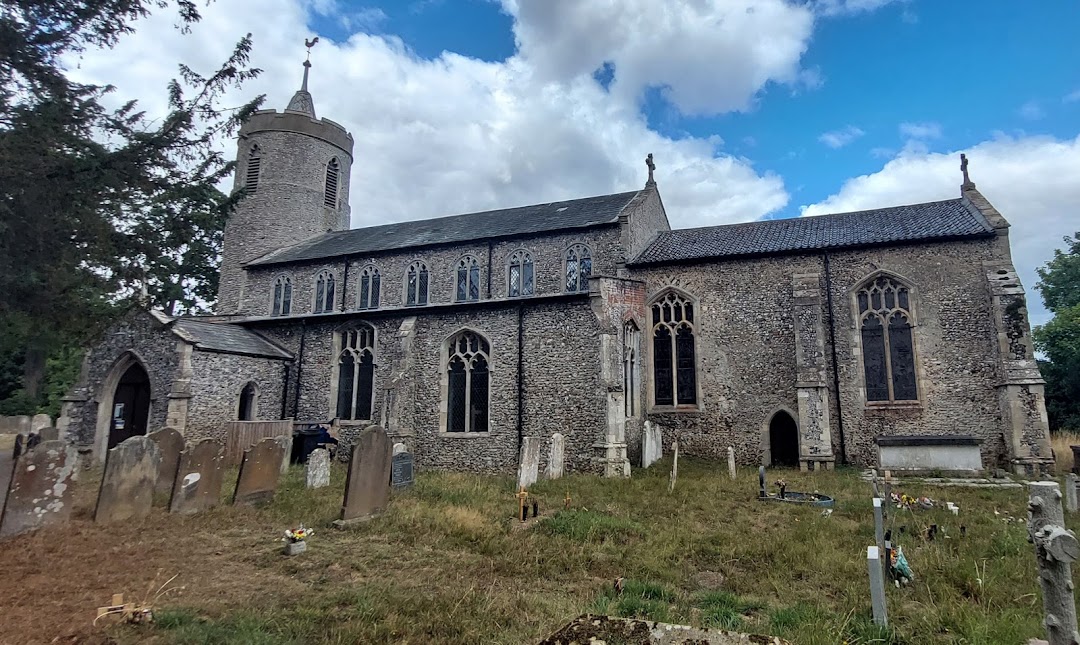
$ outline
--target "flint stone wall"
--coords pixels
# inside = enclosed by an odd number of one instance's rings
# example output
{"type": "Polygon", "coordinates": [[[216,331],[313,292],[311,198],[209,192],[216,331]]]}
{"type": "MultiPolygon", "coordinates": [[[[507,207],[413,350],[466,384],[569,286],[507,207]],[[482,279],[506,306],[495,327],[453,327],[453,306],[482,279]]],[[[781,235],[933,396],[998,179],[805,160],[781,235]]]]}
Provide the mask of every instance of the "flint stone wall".
{"type": "Polygon", "coordinates": [[[266,358],[201,351],[195,351],[192,355],[192,393],[185,436],[189,443],[210,437],[225,445],[225,421],[238,420],[240,395],[245,385],[253,380],[257,386],[256,406],[254,420],[281,420],[284,371],[287,364],[285,361],[266,358]]]}

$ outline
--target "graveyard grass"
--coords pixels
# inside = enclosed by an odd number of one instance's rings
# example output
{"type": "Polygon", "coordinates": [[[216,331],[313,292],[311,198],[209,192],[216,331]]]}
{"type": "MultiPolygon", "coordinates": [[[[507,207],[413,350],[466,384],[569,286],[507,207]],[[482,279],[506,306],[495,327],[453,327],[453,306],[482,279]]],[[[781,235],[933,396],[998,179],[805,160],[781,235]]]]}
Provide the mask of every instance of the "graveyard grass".
{"type": "Polygon", "coordinates": [[[742,467],[737,481],[728,480],[726,466],[681,458],[675,492],[667,493],[670,457],[624,481],[574,475],[533,487],[543,517],[524,528],[516,520],[512,478],[421,472],[413,489],[395,492],[385,514],[348,532],[329,528],[340,509],[345,467],[335,462],[329,488],[305,490],[303,468],[292,467],[273,502],[261,509],[224,507],[193,516],[171,516],[157,509],[146,519],[105,526],[90,524],[96,482],[85,472],[78,483],[75,520],[4,544],[0,560],[8,584],[0,585],[0,641],[28,642],[133,643],[535,643],[581,613],[594,612],[778,635],[800,644],[867,643],[926,643],[1016,644],[1043,633],[1033,549],[1026,539],[1026,490],[907,487],[899,483],[894,490],[958,503],[962,512],[890,510],[889,522],[915,573],[917,581],[905,589],[887,588],[891,632],[871,624],[865,552],[874,539],[870,488],[854,470],[812,473],[772,471],[788,480],[789,490],[820,491],[837,497],[834,514],[823,518],[820,508],[757,502],[756,471],[742,467]],[[91,627],[95,610],[117,592],[137,601],[175,574],[170,590],[155,602],[155,626],[123,626],[108,618],[91,627]],[[283,530],[302,523],[316,530],[306,553],[295,557],[281,556],[283,530]],[[914,536],[933,522],[948,535],[927,543],[914,536]],[[617,576],[625,579],[621,595],[612,586],[617,576]],[[565,494],[572,497],[572,511],[562,511],[565,494]]]}

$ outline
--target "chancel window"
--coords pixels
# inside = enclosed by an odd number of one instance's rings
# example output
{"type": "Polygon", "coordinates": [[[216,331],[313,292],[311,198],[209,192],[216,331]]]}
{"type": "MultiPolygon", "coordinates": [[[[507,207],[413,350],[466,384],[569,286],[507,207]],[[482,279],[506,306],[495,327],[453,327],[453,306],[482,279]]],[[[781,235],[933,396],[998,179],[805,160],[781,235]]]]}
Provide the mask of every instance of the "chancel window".
{"type": "Polygon", "coordinates": [[[369,325],[362,324],[356,329],[340,332],[341,348],[338,358],[337,398],[336,415],[340,420],[370,420],[372,415],[372,403],[373,395],[375,336],[374,328],[369,325]]]}
{"type": "Polygon", "coordinates": [[[408,268],[406,275],[406,306],[421,306],[428,304],[429,278],[429,274],[427,266],[422,262],[418,261],[412,263],[408,268]]]}
{"type": "Polygon", "coordinates": [[[534,294],[535,288],[535,273],[533,261],[529,252],[524,250],[518,250],[511,254],[508,264],[508,297],[514,297],[529,296],[534,294]]]}
{"type": "Polygon", "coordinates": [[[695,350],[695,315],[693,301],[677,292],[669,292],[651,304],[653,356],[654,404],[659,406],[696,405],[697,399],[695,350]]]}
{"type": "Polygon", "coordinates": [[[257,413],[257,385],[253,382],[248,382],[241,391],[238,412],[238,420],[245,421],[250,421],[256,419],[257,413]]]}
{"type": "Polygon", "coordinates": [[[340,165],[337,159],[333,157],[327,165],[325,177],[324,198],[324,206],[337,209],[338,205],[338,197],[340,173],[340,165]]]}
{"type": "Polygon", "coordinates": [[[465,330],[456,335],[449,341],[446,368],[446,392],[447,414],[446,431],[451,432],[486,432],[489,428],[489,396],[490,350],[488,341],[475,332],[465,330]]]}
{"type": "Polygon", "coordinates": [[[567,292],[577,292],[588,291],[588,279],[592,273],[592,264],[591,251],[585,245],[577,244],[572,246],[567,250],[565,258],[565,288],[567,292]]]}
{"type": "Polygon", "coordinates": [[[635,417],[637,412],[638,380],[637,374],[639,339],[640,335],[637,325],[632,321],[627,321],[624,326],[624,354],[623,358],[624,382],[624,404],[626,417],[635,417]]]}
{"type": "Polygon", "coordinates": [[[381,282],[380,273],[378,268],[374,266],[368,266],[362,270],[359,278],[358,309],[375,309],[379,308],[381,282]]]}
{"type": "Polygon", "coordinates": [[[456,281],[455,300],[458,302],[475,301],[479,299],[480,289],[480,274],[478,261],[474,258],[470,256],[465,256],[459,260],[456,272],[456,281]]]}
{"type": "Polygon", "coordinates": [[[913,401],[918,399],[915,368],[911,315],[910,294],[908,287],[891,277],[881,276],[868,283],[857,292],[856,298],[860,324],[866,396],[868,401],[913,401]]]}
{"type": "Polygon", "coordinates": [[[335,279],[333,273],[326,271],[322,271],[317,276],[315,282],[315,299],[313,309],[313,313],[323,313],[333,311],[335,300],[335,279]]]}
{"type": "Polygon", "coordinates": [[[245,181],[244,188],[249,195],[255,193],[258,187],[261,167],[261,151],[257,145],[251,149],[245,171],[245,181]]]}
{"type": "Polygon", "coordinates": [[[289,315],[291,311],[292,293],[292,288],[291,281],[288,277],[282,276],[275,279],[273,290],[271,315],[277,316],[282,315],[289,315]]]}

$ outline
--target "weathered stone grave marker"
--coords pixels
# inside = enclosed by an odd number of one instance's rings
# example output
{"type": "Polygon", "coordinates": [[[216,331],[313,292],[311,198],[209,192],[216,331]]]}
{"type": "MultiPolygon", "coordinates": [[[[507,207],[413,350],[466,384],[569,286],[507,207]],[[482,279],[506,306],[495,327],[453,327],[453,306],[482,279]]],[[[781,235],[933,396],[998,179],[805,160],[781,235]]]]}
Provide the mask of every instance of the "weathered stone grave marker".
{"type": "Polygon", "coordinates": [[[1070,512],[1077,512],[1078,508],[1078,502],[1077,485],[1080,478],[1074,473],[1071,472],[1066,474],[1066,487],[1065,491],[1066,509],[1070,512]]]}
{"type": "Polygon", "coordinates": [[[340,519],[334,525],[343,528],[353,523],[367,520],[382,511],[388,503],[390,490],[392,447],[385,430],[379,426],[371,426],[363,431],[356,442],[352,447],[343,506],[340,519]]]}
{"type": "Polygon", "coordinates": [[[560,433],[554,433],[551,438],[549,450],[549,456],[547,470],[547,479],[556,479],[562,477],[564,473],[565,445],[564,436],[560,433]]]}
{"type": "Polygon", "coordinates": [[[225,469],[224,446],[213,439],[205,439],[182,451],[179,462],[170,504],[170,513],[191,514],[210,509],[218,505],[220,501],[225,469]]]}
{"type": "Polygon", "coordinates": [[[733,480],[737,478],[737,469],[736,464],[734,447],[730,445],[727,449],[728,466],[729,474],[729,478],[733,480]]]}
{"type": "Polygon", "coordinates": [[[46,414],[37,414],[32,417],[30,424],[30,432],[40,434],[43,429],[50,428],[54,425],[50,416],[46,414]]]}
{"type": "Polygon", "coordinates": [[[280,474],[286,474],[290,465],[293,441],[292,435],[280,435],[275,438],[282,450],[282,460],[280,466],[280,474]]]}
{"type": "Polygon", "coordinates": [[[233,505],[256,505],[271,501],[274,497],[282,469],[282,462],[285,451],[284,444],[279,437],[263,439],[244,452],[233,500],[233,505]]]}
{"type": "Polygon", "coordinates": [[[537,437],[524,437],[522,443],[520,451],[518,477],[517,484],[518,488],[528,487],[536,483],[538,476],[541,442],[541,438],[537,437]]]}
{"type": "Polygon", "coordinates": [[[329,452],[323,448],[319,448],[312,451],[308,456],[306,467],[306,484],[307,488],[321,488],[329,485],[330,481],[330,463],[329,452]]]}
{"type": "Polygon", "coordinates": [[[70,518],[71,508],[72,483],[77,457],[73,448],[61,441],[49,441],[38,445],[35,450],[24,454],[14,465],[6,502],[0,522],[0,538],[12,536],[53,524],[66,522],[70,518]]]}
{"type": "Polygon", "coordinates": [[[1047,631],[1047,639],[1050,645],[1073,645],[1080,642],[1072,580],[1071,565],[1080,555],[1080,546],[1073,532],[1064,528],[1064,515],[1061,503],[1061,494],[1057,482],[1043,481],[1029,483],[1029,537],[1035,546],[1045,616],[1043,621],[1047,631]]]}
{"type": "Polygon", "coordinates": [[[392,455],[396,455],[404,452],[408,452],[406,444],[399,442],[393,444],[393,448],[392,455]]]}
{"type": "Polygon", "coordinates": [[[673,463],[670,475],[669,488],[669,492],[672,492],[675,486],[677,478],[678,470],[679,446],[678,441],[672,441],[673,463]]]}
{"type": "Polygon", "coordinates": [[[392,455],[391,478],[391,483],[394,488],[399,488],[411,486],[414,480],[414,463],[412,453],[406,452],[403,452],[392,455]]]}
{"type": "Polygon", "coordinates": [[[175,428],[168,427],[146,435],[157,444],[161,457],[153,494],[158,498],[167,498],[172,492],[180,460],[181,453],[184,449],[184,438],[175,428]]]}
{"type": "Polygon", "coordinates": [[[876,624],[884,627],[888,624],[887,617],[883,567],[882,566],[879,547],[875,546],[868,546],[867,554],[868,571],[870,582],[873,619],[876,624]]]}
{"type": "Polygon", "coordinates": [[[661,429],[650,421],[644,422],[644,428],[642,436],[642,467],[647,468],[653,463],[662,458],[663,454],[662,439],[662,434],[661,429]]]}
{"type": "Polygon", "coordinates": [[[132,436],[108,451],[94,518],[95,523],[115,522],[147,516],[150,512],[161,460],[158,444],[147,436],[132,436]]]}

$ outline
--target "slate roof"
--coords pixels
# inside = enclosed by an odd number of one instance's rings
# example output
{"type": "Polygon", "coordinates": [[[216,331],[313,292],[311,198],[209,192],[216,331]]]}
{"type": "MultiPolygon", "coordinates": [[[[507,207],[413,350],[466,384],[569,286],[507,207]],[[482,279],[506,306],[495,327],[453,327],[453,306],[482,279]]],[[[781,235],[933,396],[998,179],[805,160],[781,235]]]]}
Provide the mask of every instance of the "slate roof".
{"type": "Polygon", "coordinates": [[[212,351],[284,359],[292,359],[292,355],[257,333],[235,324],[210,322],[187,318],[178,318],[172,322],[171,329],[185,340],[194,344],[197,348],[212,351]]]}
{"type": "Polygon", "coordinates": [[[761,221],[692,229],[681,229],[661,232],[630,264],[638,265],[731,257],[779,254],[850,247],[882,245],[916,241],[939,240],[992,235],[993,229],[980,212],[962,199],[949,200],[846,213],[761,221]]]}
{"type": "Polygon", "coordinates": [[[432,219],[404,222],[328,233],[296,245],[276,250],[250,262],[248,266],[266,265],[453,243],[582,228],[617,223],[619,214],[640,192],[629,192],[527,206],[472,213],[432,219]]]}

